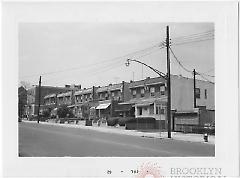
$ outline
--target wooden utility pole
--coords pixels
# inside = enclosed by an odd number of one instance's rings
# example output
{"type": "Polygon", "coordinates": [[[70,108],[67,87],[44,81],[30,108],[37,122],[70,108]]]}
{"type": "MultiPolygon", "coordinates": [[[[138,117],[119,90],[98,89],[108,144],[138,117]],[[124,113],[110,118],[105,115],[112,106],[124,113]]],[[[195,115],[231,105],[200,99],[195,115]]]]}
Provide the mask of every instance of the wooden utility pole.
{"type": "Polygon", "coordinates": [[[38,99],[39,97],[38,102],[38,117],[37,122],[39,123],[40,114],[40,110],[41,98],[41,75],[39,81],[38,94],[39,94],[38,99]]]}
{"type": "Polygon", "coordinates": [[[169,26],[167,26],[166,29],[166,39],[167,55],[167,112],[168,128],[168,138],[171,138],[171,87],[170,70],[170,63],[169,46],[169,26]]]}
{"type": "Polygon", "coordinates": [[[195,81],[196,72],[194,68],[193,72],[194,82],[194,92],[193,90],[194,98],[194,108],[196,108],[196,79],[195,81]]]}

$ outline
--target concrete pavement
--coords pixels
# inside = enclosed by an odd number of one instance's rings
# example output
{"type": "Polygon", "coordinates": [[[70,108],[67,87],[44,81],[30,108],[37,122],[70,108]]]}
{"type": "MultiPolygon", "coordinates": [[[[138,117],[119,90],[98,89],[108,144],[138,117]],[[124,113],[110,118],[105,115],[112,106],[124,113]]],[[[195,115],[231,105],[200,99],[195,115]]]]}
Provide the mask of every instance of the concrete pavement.
{"type": "MultiPolygon", "coordinates": [[[[202,143],[181,141],[172,139],[161,139],[145,137],[140,137],[135,135],[117,134],[111,134],[104,132],[99,132],[98,130],[88,129],[78,129],[83,128],[75,125],[62,125],[61,127],[48,123],[42,124],[38,124],[35,122],[23,122],[19,124],[19,156],[45,157],[62,157],[66,156],[77,157],[93,157],[97,156],[104,157],[171,157],[206,156],[215,156],[215,146],[210,144],[204,144],[202,143]]],[[[98,129],[93,126],[92,128],[98,129]]]]}

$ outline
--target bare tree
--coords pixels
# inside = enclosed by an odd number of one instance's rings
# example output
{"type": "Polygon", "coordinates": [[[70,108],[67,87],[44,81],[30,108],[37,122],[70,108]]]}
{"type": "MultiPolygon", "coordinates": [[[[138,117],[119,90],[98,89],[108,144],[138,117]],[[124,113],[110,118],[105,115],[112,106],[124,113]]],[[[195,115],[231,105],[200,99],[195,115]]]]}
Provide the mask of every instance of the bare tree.
{"type": "Polygon", "coordinates": [[[24,81],[20,81],[19,86],[22,86],[26,89],[28,89],[32,87],[32,84],[30,82],[24,81]]]}

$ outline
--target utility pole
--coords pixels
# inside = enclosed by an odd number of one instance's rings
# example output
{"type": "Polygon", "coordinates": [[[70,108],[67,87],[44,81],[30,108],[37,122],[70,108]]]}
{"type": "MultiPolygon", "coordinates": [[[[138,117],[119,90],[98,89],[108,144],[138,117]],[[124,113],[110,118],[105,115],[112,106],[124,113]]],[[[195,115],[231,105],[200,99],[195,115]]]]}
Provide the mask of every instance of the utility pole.
{"type": "Polygon", "coordinates": [[[167,26],[166,29],[166,39],[167,55],[167,111],[168,127],[168,138],[171,138],[171,90],[170,73],[170,63],[169,46],[169,26],[167,26]]]}
{"type": "Polygon", "coordinates": [[[196,108],[196,79],[195,81],[196,72],[194,68],[193,72],[194,82],[194,93],[193,91],[194,95],[194,108],[196,108]]]}
{"type": "Polygon", "coordinates": [[[41,101],[41,77],[40,75],[39,83],[38,92],[39,94],[38,99],[39,97],[38,102],[38,117],[37,122],[39,123],[40,107],[41,101]]]}

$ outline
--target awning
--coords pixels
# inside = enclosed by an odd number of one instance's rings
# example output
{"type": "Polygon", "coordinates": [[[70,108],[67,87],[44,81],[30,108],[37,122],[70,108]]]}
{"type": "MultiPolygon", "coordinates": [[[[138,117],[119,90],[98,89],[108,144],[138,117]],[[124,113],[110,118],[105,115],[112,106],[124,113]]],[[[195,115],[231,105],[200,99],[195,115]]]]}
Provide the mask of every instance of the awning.
{"type": "Polygon", "coordinates": [[[66,107],[70,108],[74,108],[76,106],[74,105],[70,105],[66,107]]]}
{"type": "Polygon", "coordinates": [[[116,106],[115,111],[130,111],[132,108],[132,104],[124,104],[116,106]]]}
{"type": "Polygon", "coordinates": [[[103,103],[105,104],[101,104],[96,107],[96,109],[104,109],[108,108],[111,103],[103,103]]]}
{"type": "Polygon", "coordinates": [[[134,106],[140,107],[143,106],[148,106],[154,103],[155,102],[146,102],[148,101],[140,103],[139,103],[134,106]]]}

